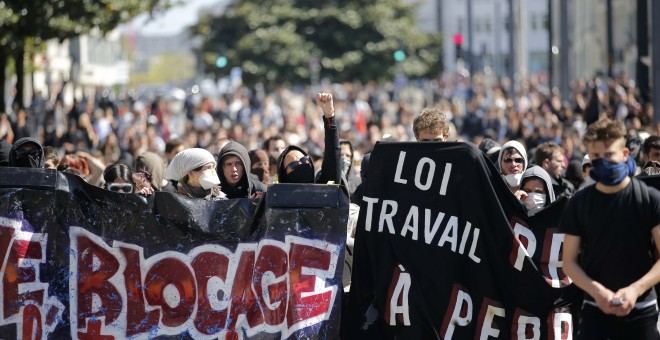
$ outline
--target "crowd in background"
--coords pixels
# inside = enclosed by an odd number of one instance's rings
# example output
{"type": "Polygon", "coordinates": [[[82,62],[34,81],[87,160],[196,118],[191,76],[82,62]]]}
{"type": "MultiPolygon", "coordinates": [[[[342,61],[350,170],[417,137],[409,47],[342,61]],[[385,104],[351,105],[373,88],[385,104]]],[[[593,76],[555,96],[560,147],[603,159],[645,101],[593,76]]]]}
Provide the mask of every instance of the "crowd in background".
{"type": "Polygon", "coordinates": [[[0,115],[0,138],[12,142],[24,137],[34,137],[45,146],[52,146],[60,158],[80,152],[95,162],[107,165],[119,162],[134,166],[137,158],[146,151],[154,152],[169,161],[165,151],[167,143],[174,140],[185,148],[204,148],[216,156],[228,141],[233,140],[251,150],[261,149],[265,141],[274,136],[282,136],[286,145],[299,145],[315,159],[322,157],[324,148],[323,125],[315,99],[316,91],[333,93],[340,139],[351,142],[354,152],[354,175],[358,175],[361,156],[371,150],[377,141],[414,141],[412,121],[424,107],[438,107],[450,123],[450,140],[468,141],[478,146],[485,137],[502,144],[510,140],[519,140],[529,152],[543,142],[552,141],[562,146],[567,164],[572,160],[581,162],[584,152],[580,140],[588,124],[604,116],[624,121],[630,136],[642,139],[657,132],[658,127],[652,125],[653,112],[651,104],[641,102],[634,82],[625,78],[584,80],[573,83],[571,98],[560,98],[558,94],[531,80],[523,82],[515,93],[510,93],[508,79],[500,83],[482,75],[476,75],[470,79],[450,74],[442,79],[419,82],[401,88],[394,84],[348,83],[295,89],[284,85],[271,92],[265,92],[263,87],[239,87],[230,93],[205,97],[200,94],[190,94],[183,100],[166,97],[136,97],[124,92],[115,96],[107,90],[100,90],[94,95],[64,104],[61,94],[47,99],[37,93],[28,108],[10,110],[0,115]]]}

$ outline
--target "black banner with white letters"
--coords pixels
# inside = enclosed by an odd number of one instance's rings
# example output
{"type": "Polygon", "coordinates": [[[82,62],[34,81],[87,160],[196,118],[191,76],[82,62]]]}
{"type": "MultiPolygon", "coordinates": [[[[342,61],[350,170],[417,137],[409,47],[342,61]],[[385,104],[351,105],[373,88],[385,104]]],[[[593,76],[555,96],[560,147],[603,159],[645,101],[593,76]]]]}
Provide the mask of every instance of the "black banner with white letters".
{"type": "Polygon", "coordinates": [[[493,165],[478,149],[466,143],[378,143],[371,157],[364,196],[361,204],[355,245],[353,274],[345,333],[348,338],[371,339],[393,338],[406,339],[466,339],[479,338],[526,339],[561,339],[573,332],[573,321],[568,308],[577,296],[577,290],[562,271],[561,254],[563,235],[557,232],[558,218],[566,200],[560,200],[528,219],[525,209],[510,191],[493,165]]]}

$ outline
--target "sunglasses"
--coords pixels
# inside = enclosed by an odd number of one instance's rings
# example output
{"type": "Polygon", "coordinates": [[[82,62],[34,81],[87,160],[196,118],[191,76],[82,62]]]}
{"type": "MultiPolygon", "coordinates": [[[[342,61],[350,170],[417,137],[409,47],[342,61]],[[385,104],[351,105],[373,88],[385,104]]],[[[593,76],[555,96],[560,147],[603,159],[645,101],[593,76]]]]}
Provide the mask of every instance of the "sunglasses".
{"type": "Polygon", "coordinates": [[[306,155],[299,159],[299,160],[291,162],[286,168],[287,169],[293,170],[302,164],[309,163],[311,163],[311,160],[309,155],[306,155]]]}
{"type": "Polygon", "coordinates": [[[129,183],[112,183],[108,184],[107,189],[114,192],[123,193],[132,193],[133,191],[133,185],[129,183]]]}
{"type": "Polygon", "coordinates": [[[40,150],[36,149],[26,149],[24,150],[16,150],[16,156],[17,158],[30,157],[36,157],[40,156],[40,150]]]}
{"type": "Polygon", "coordinates": [[[507,158],[503,159],[503,162],[506,163],[510,163],[514,162],[519,164],[523,164],[524,160],[521,156],[520,158],[507,158]]]}

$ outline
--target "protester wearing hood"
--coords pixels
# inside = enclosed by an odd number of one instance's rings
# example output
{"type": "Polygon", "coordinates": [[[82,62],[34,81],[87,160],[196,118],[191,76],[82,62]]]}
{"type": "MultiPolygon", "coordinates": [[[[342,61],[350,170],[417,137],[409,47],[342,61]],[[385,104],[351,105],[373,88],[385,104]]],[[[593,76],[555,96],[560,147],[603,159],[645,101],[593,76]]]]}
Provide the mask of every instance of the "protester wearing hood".
{"type": "Polygon", "coordinates": [[[9,155],[12,148],[12,144],[7,141],[1,138],[0,143],[0,166],[9,166],[9,155]]]}
{"type": "Polygon", "coordinates": [[[358,177],[353,174],[353,163],[355,158],[354,155],[354,150],[351,142],[343,139],[340,143],[340,155],[341,175],[347,186],[348,191],[350,195],[352,195],[360,181],[358,177]]]}
{"type": "Polygon", "coordinates": [[[337,125],[335,119],[332,95],[327,93],[317,93],[317,102],[323,113],[323,118],[325,133],[325,146],[323,162],[320,174],[315,178],[315,174],[313,162],[311,158],[304,150],[297,146],[292,145],[288,147],[280,154],[277,164],[277,177],[278,183],[320,183],[325,184],[330,182],[338,184],[340,177],[341,179],[339,161],[339,142],[337,125]]]}
{"type": "Polygon", "coordinates": [[[226,198],[226,196],[220,189],[220,180],[215,170],[216,164],[215,158],[209,151],[199,148],[186,149],[176,154],[166,169],[164,175],[165,179],[178,181],[177,188],[177,193],[192,197],[203,198],[208,200],[222,198],[226,198]]]}
{"type": "Polygon", "coordinates": [[[497,164],[499,165],[500,171],[511,191],[515,193],[519,188],[522,174],[526,169],[528,165],[527,154],[525,149],[521,143],[516,141],[509,141],[502,146],[498,156],[497,164]]]}
{"type": "Polygon", "coordinates": [[[540,210],[554,202],[556,198],[554,192],[550,175],[542,168],[538,166],[532,166],[523,173],[521,179],[520,190],[515,192],[516,197],[525,205],[529,216],[536,214],[540,210]]]}
{"type": "Polygon", "coordinates": [[[253,198],[260,197],[266,190],[266,186],[258,180],[251,178],[247,169],[251,169],[251,162],[246,148],[240,144],[234,141],[229,141],[221,150],[218,156],[219,160],[217,170],[223,190],[229,199],[238,198],[253,198]]]}
{"type": "Polygon", "coordinates": [[[136,158],[135,168],[137,171],[144,170],[151,175],[151,185],[154,190],[167,192],[176,193],[177,191],[170,181],[163,178],[164,164],[164,159],[157,154],[152,152],[145,152],[136,158]]]}
{"type": "Polygon", "coordinates": [[[30,137],[25,137],[18,140],[12,147],[9,154],[9,165],[15,167],[38,168],[44,168],[44,155],[43,148],[39,142],[35,139],[30,137]]]}
{"type": "Polygon", "coordinates": [[[261,149],[256,149],[249,152],[250,159],[251,163],[251,167],[250,172],[256,176],[264,185],[268,185],[270,182],[270,158],[267,152],[261,149]]]}

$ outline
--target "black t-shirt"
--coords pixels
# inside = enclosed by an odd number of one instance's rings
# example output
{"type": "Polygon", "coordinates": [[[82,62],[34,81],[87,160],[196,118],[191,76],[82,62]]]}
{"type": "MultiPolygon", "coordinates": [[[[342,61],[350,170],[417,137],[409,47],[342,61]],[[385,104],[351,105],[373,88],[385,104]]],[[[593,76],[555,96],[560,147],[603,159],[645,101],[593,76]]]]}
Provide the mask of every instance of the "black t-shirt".
{"type": "MultiPolygon", "coordinates": [[[[648,199],[645,199],[641,188],[644,184],[638,180],[639,185],[633,184],[633,178],[629,185],[616,193],[608,194],[596,190],[595,185],[587,187],[574,195],[567,203],[560,221],[560,231],[566,234],[580,236],[582,252],[581,266],[590,277],[614,292],[636,281],[648,272],[655,263],[651,231],[660,221],[660,191],[648,186],[648,199]]],[[[651,289],[638,298],[638,302],[648,301],[656,298],[655,291],[651,289]]]]}

